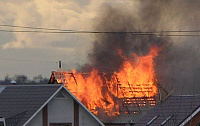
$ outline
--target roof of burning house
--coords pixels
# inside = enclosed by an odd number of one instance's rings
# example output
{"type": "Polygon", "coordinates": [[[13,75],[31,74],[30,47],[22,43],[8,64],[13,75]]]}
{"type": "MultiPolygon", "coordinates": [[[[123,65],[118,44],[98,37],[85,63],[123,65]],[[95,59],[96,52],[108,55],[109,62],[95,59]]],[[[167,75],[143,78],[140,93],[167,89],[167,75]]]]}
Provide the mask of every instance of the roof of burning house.
{"type": "Polygon", "coordinates": [[[7,126],[20,126],[28,124],[35,115],[58,93],[61,89],[66,91],[69,95],[71,95],[74,100],[78,102],[80,106],[81,106],[97,121],[103,126],[104,124],[95,116],[75,97],[63,86],[58,84],[46,85],[42,84],[44,85],[12,85],[0,86],[0,117],[4,117],[6,121],[7,126]]]}
{"type": "Polygon", "coordinates": [[[166,124],[172,126],[180,125],[184,125],[193,117],[200,111],[200,95],[181,95],[179,96],[169,96],[163,103],[156,106],[151,110],[142,118],[137,122],[135,126],[140,126],[147,125],[151,126],[164,125],[166,124]]]}

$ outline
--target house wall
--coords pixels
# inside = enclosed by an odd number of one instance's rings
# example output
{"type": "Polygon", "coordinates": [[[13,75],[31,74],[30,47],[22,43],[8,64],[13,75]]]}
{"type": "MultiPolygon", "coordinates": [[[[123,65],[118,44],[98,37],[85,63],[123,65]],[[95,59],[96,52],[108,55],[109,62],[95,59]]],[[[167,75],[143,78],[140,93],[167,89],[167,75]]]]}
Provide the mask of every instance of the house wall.
{"type": "MultiPolygon", "coordinates": [[[[65,93],[63,93],[65,96],[65,98],[54,98],[47,104],[48,122],[48,126],[50,126],[50,123],[72,123],[72,126],[74,126],[74,101],[72,98],[72,97],[65,93]]],[[[79,126],[99,126],[99,124],[84,108],[80,105],[77,107],[79,108],[78,110],[79,116],[78,114],[79,120],[79,126]]],[[[42,126],[42,109],[32,120],[28,125],[29,126],[42,126]]]]}
{"type": "Polygon", "coordinates": [[[42,126],[42,111],[40,111],[30,122],[30,124],[29,122],[27,126],[42,126]]]}
{"type": "Polygon", "coordinates": [[[73,121],[74,119],[73,114],[74,116],[73,112],[74,108],[73,101],[73,99],[68,96],[69,97],[63,98],[55,98],[51,100],[48,104],[48,123],[72,123],[73,126],[73,121]]]}
{"type": "Polygon", "coordinates": [[[199,124],[200,120],[200,111],[199,113],[195,115],[192,119],[193,120],[191,120],[184,126],[196,126],[198,122],[199,124]]]}
{"type": "Polygon", "coordinates": [[[99,123],[86,111],[83,107],[79,105],[79,126],[99,126],[99,123]]]}

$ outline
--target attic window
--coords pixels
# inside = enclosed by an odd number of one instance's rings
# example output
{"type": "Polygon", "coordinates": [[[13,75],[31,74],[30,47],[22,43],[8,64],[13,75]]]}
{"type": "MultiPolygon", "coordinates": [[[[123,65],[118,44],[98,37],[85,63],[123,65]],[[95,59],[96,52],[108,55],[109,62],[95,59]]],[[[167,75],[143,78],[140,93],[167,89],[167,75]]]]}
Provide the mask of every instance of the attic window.
{"type": "Polygon", "coordinates": [[[62,92],[59,92],[56,96],[55,98],[66,98],[63,94],[62,92]]]}

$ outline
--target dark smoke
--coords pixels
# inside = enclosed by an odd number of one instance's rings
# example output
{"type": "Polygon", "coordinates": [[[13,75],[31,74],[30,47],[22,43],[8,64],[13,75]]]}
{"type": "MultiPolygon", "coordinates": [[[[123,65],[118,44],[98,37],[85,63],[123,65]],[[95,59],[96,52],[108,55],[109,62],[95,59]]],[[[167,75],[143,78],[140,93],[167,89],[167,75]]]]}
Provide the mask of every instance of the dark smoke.
{"type": "MultiPolygon", "coordinates": [[[[119,49],[123,52],[121,53],[129,58],[130,54],[135,53],[139,55],[145,55],[149,52],[150,46],[151,48],[153,44],[154,45],[160,46],[167,42],[167,40],[163,38],[154,36],[147,36],[127,34],[100,34],[96,35],[96,42],[94,43],[94,47],[91,54],[89,56],[91,62],[94,68],[95,68],[102,72],[111,72],[118,71],[123,61],[123,59],[118,55],[117,50],[119,49]]],[[[112,7],[108,5],[104,5],[102,13],[99,15],[100,21],[97,23],[96,28],[97,31],[107,31],[122,32],[137,31],[141,31],[143,30],[139,28],[141,27],[147,27],[142,25],[144,24],[139,24],[138,20],[132,15],[124,11],[117,8],[112,7]]],[[[149,31],[155,31],[155,23],[153,28],[149,27],[149,31]]],[[[146,25],[148,21],[144,18],[148,18],[144,15],[141,15],[141,19],[142,18],[147,21],[145,25],[146,25]]],[[[154,20],[152,16],[150,17],[149,15],[149,19],[154,20]]],[[[157,16],[158,20],[159,20],[160,16],[157,16]]]]}
{"type": "MultiPolygon", "coordinates": [[[[191,94],[200,93],[200,39],[192,37],[161,37],[153,35],[149,36],[143,36],[128,34],[97,34],[95,43],[92,51],[89,55],[90,64],[82,69],[90,69],[95,68],[102,72],[111,72],[118,71],[123,61],[123,60],[117,53],[117,49],[121,49],[123,55],[129,57],[131,53],[135,53],[139,55],[145,55],[149,52],[150,46],[155,45],[160,46],[165,45],[159,56],[155,60],[155,64],[157,76],[158,80],[162,86],[176,94],[191,94]]],[[[121,31],[125,32],[130,31],[150,31],[175,30],[198,30],[200,27],[200,0],[151,0],[145,1],[140,0],[138,6],[133,6],[133,11],[127,10],[125,8],[107,4],[102,5],[100,12],[97,17],[95,21],[96,22],[95,29],[97,31],[112,31],[116,32],[121,31]],[[137,8],[137,12],[135,12],[135,8],[137,8]]]]}

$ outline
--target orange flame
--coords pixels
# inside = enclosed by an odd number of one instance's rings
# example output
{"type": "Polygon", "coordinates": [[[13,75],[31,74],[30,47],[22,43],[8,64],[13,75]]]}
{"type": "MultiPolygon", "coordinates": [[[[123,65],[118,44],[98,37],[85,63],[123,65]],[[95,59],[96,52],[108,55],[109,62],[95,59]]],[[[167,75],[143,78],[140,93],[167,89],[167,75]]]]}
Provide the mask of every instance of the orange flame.
{"type": "Polygon", "coordinates": [[[132,55],[133,59],[134,60],[125,60],[119,72],[115,72],[120,81],[121,87],[124,87],[129,88],[129,92],[125,92],[124,94],[120,93],[121,94],[117,96],[120,97],[150,97],[154,96],[157,92],[157,88],[155,84],[155,79],[156,79],[154,67],[154,56],[155,58],[158,54],[159,48],[157,47],[152,47],[149,54],[145,56],[139,56],[135,54],[132,55]]]}
{"type": "MultiPolygon", "coordinates": [[[[79,73],[74,70],[70,73],[65,72],[66,74],[65,78],[62,82],[82,103],[86,105],[87,108],[97,115],[99,112],[99,110],[103,110],[109,116],[114,116],[120,114],[119,109],[120,105],[116,102],[116,98],[122,98],[145,97],[152,97],[156,95],[158,91],[156,84],[155,85],[156,76],[154,68],[154,59],[158,54],[161,48],[155,47],[151,47],[149,54],[144,56],[140,56],[136,54],[132,54],[132,58],[128,58],[122,55],[121,50],[118,50],[118,54],[124,59],[124,61],[119,71],[112,74],[109,79],[105,75],[107,73],[102,73],[100,74],[98,70],[94,69],[88,74],[79,73]]],[[[61,83],[61,78],[57,80],[61,83]]],[[[144,106],[145,100],[141,106],[144,106]]],[[[149,103],[154,104],[153,101],[149,103]]],[[[127,102],[128,103],[131,101],[127,102]]]]}

